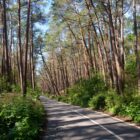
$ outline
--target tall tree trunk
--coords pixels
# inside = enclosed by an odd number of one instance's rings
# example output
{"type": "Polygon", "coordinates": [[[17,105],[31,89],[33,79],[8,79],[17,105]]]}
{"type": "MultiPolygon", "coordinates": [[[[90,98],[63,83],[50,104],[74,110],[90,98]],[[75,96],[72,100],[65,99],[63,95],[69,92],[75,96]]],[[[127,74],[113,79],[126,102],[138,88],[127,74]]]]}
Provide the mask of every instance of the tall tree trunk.
{"type": "Polygon", "coordinates": [[[101,4],[103,5],[104,9],[108,15],[109,21],[109,26],[110,42],[112,53],[112,61],[114,73],[116,88],[116,90],[118,94],[122,94],[123,92],[122,85],[121,87],[122,82],[121,84],[122,79],[121,74],[122,70],[121,72],[121,68],[120,65],[121,67],[120,59],[118,53],[119,53],[117,49],[116,37],[115,30],[113,22],[113,17],[112,13],[111,4],[109,0],[108,1],[107,5],[108,6],[104,5],[103,1],[101,4]]]}
{"type": "MultiPolygon", "coordinates": [[[[93,8],[96,19],[97,19],[98,29],[101,37],[102,45],[104,49],[105,55],[105,59],[107,63],[107,66],[106,66],[108,70],[111,81],[111,84],[110,84],[113,88],[114,83],[113,74],[111,66],[112,67],[111,65],[109,53],[107,51],[107,44],[105,42],[105,38],[103,36],[103,32],[101,30],[101,26],[99,24],[100,21],[98,16],[96,8],[92,0],[90,0],[89,5],[91,5],[93,8]]],[[[89,11],[90,18],[92,21],[93,23],[93,19],[90,13],[89,7],[91,6],[87,6],[89,11]]],[[[86,1],[86,5],[88,5],[88,4],[87,0],[84,1],[86,1]]],[[[103,19],[105,22],[104,18],[103,16],[103,19]]],[[[108,39],[107,37],[106,41],[108,39]]]]}
{"type": "Polygon", "coordinates": [[[31,55],[30,53],[31,57],[30,55],[31,63],[31,83],[33,91],[35,88],[35,72],[34,59],[34,44],[33,37],[34,39],[33,32],[33,24],[31,19],[31,55]]]}
{"type": "Polygon", "coordinates": [[[47,76],[50,80],[51,85],[54,90],[54,92],[57,94],[55,95],[60,95],[60,93],[57,86],[56,85],[55,81],[53,79],[51,72],[46,63],[44,57],[42,53],[41,47],[40,46],[40,51],[42,59],[44,66],[44,67],[46,71],[47,76]]]}
{"type": "Polygon", "coordinates": [[[7,75],[7,79],[9,83],[11,79],[10,78],[10,71],[9,58],[9,54],[8,43],[7,28],[7,13],[6,6],[6,2],[7,1],[3,0],[3,46],[5,51],[3,52],[5,53],[4,56],[5,57],[4,60],[4,64],[5,70],[4,68],[5,71],[6,76],[5,74],[6,77],[7,75]]]}
{"type": "Polygon", "coordinates": [[[27,67],[28,53],[28,49],[29,43],[28,45],[29,41],[29,35],[30,21],[30,12],[31,8],[30,10],[31,6],[31,0],[28,0],[28,7],[27,5],[28,9],[27,16],[26,27],[25,42],[25,58],[24,62],[25,60],[24,67],[24,74],[23,89],[23,96],[25,97],[26,96],[27,88],[27,67]]]}
{"type": "Polygon", "coordinates": [[[20,0],[18,0],[18,42],[19,54],[18,52],[19,56],[18,55],[19,60],[18,63],[19,61],[19,70],[20,82],[20,86],[22,94],[24,95],[24,91],[23,87],[24,89],[23,84],[23,60],[22,56],[23,54],[21,44],[21,4],[20,0]]]}
{"type": "Polygon", "coordinates": [[[138,0],[133,0],[133,12],[134,26],[134,30],[135,42],[134,47],[135,45],[135,52],[136,58],[137,72],[137,76],[138,90],[139,95],[140,93],[140,53],[139,55],[140,51],[140,45],[138,43],[138,37],[137,22],[137,16],[136,1],[138,0]]]}

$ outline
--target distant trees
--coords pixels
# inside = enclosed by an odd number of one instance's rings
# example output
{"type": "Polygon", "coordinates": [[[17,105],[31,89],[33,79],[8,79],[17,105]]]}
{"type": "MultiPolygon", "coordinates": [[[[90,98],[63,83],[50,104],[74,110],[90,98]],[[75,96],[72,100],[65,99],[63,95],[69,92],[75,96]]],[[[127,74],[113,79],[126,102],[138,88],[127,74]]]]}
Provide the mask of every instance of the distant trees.
{"type": "MultiPolygon", "coordinates": [[[[56,0],[53,4],[51,13],[52,17],[50,26],[50,30],[47,34],[47,44],[46,44],[48,55],[48,59],[46,62],[51,72],[51,76],[53,81],[57,82],[57,86],[59,90],[64,90],[69,86],[74,84],[74,83],[82,78],[90,78],[93,74],[100,73],[103,77],[105,82],[109,87],[114,88],[119,95],[123,95],[125,87],[128,83],[126,80],[128,75],[126,72],[126,64],[128,61],[129,56],[136,55],[137,70],[139,73],[139,68],[138,61],[139,63],[138,42],[137,23],[138,13],[136,16],[136,8],[137,4],[127,0],[109,0],[105,1],[103,0],[97,1],[93,0],[71,1],[64,0],[60,1],[56,0]],[[128,50],[127,43],[128,43],[127,37],[131,35],[135,37],[135,44],[133,39],[128,42],[133,44],[128,50]],[[134,24],[134,35],[132,34],[133,30],[133,22],[134,24]],[[130,19],[134,16],[133,20],[134,22],[130,19]],[[133,48],[135,45],[135,54],[133,48]]],[[[46,82],[48,90],[52,91],[52,87],[49,87],[49,82],[46,82]]]]}
{"type": "Polygon", "coordinates": [[[3,54],[2,63],[2,74],[6,75],[8,82],[10,82],[10,72],[9,57],[9,52],[8,43],[8,39],[7,24],[7,12],[6,8],[7,9],[6,5],[6,1],[4,0],[2,2],[2,10],[3,8],[2,13],[2,17],[3,31],[2,44],[3,48],[3,52],[2,56],[3,54]]]}
{"type": "Polygon", "coordinates": [[[137,72],[137,76],[138,90],[139,94],[140,92],[140,40],[138,38],[140,37],[140,33],[138,31],[138,18],[137,20],[138,12],[138,8],[136,7],[140,6],[140,5],[137,0],[133,0],[133,14],[134,28],[133,26],[134,30],[134,35],[135,39],[134,42],[135,50],[136,60],[137,72]]]}
{"type": "Polygon", "coordinates": [[[1,63],[0,67],[1,69],[1,74],[0,72],[1,77],[5,77],[7,79],[7,83],[11,85],[20,83],[21,91],[24,96],[26,96],[27,86],[31,85],[32,89],[35,89],[35,66],[36,58],[35,56],[37,52],[35,48],[34,47],[34,43],[36,39],[35,23],[40,22],[44,19],[43,14],[41,10],[42,6],[42,3],[38,4],[39,1],[32,1],[28,0],[27,2],[22,0],[12,1],[14,0],[1,0],[0,3],[0,13],[1,21],[0,19],[1,31],[1,39],[0,43],[1,63]]]}

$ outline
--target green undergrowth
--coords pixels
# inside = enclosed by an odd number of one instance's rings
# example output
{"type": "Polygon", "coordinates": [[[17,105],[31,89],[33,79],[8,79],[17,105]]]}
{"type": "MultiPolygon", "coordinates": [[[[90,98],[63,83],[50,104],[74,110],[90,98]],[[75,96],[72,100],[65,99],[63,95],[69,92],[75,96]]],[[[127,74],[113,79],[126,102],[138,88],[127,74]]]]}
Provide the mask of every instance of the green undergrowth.
{"type": "Polygon", "coordinates": [[[44,109],[40,102],[38,100],[34,100],[31,98],[30,97],[24,98],[21,96],[17,94],[10,93],[6,93],[8,94],[0,95],[0,140],[33,140],[38,139],[38,135],[41,129],[42,124],[44,119],[44,109]]]}
{"type": "Polygon", "coordinates": [[[69,103],[74,105],[78,105],[82,107],[89,107],[95,110],[100,110],[109,112],[113,115],[117,115],[125,117],[128,117],[133,121],[137,123],[140,123],[140,96],[135,96],[137,95],[131,92],[133,91],[126,91],[125,95],[122,96],[118,95],[117,94],[114,90],[108,89],[105,85],[101,76],[97,75],[87,80],[81,80],[78,82],[73,86],[69,88],[68,87],[68,91],[66,94],[62,94],[62,96],[51,96],[51,97],[56,99],[59,101],[61,101],[69,103]]]}

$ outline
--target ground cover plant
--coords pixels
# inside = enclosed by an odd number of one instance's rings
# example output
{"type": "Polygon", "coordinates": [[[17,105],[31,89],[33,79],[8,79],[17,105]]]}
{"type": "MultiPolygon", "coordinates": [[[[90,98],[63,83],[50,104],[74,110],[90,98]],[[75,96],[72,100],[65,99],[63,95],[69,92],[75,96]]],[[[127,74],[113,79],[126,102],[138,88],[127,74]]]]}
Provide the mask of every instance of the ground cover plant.
{"type": "Polygon", "coordinates": [[[9,94],[1,95],[0,98],[0,139],[3,140],[9,140],[7,139],[14,140],[24,140],[28,139],[29,140],[33,140],[38,139],[38,135],[42,125],[44,117],[44,109],[40,102],[32,100],[32,98],[26,97],[28,98],[23,98],[23,97],[16,94],[10,93],[9,94]]]}

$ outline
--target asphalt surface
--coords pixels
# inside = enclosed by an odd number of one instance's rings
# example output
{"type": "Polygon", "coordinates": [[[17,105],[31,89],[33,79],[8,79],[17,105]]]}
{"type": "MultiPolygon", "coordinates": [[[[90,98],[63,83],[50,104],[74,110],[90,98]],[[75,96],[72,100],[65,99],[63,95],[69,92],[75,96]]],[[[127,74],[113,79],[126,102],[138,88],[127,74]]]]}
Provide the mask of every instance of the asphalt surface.
{"type": "Polygon", "coordinates": [[[80,107],[67,104],[48,99],[46,97],[42,96],[41,95],[40,99],[44,106],[46,111],[47,111],[47,121],[48,119],[47,126],[47,130],[46,128],[42,137],[42,140],[140,140],[140,129],[134,126],[128,125],[128,124],[121,121],[103,113],[98,112],[87,109],[81,108],[80,107]]]}

